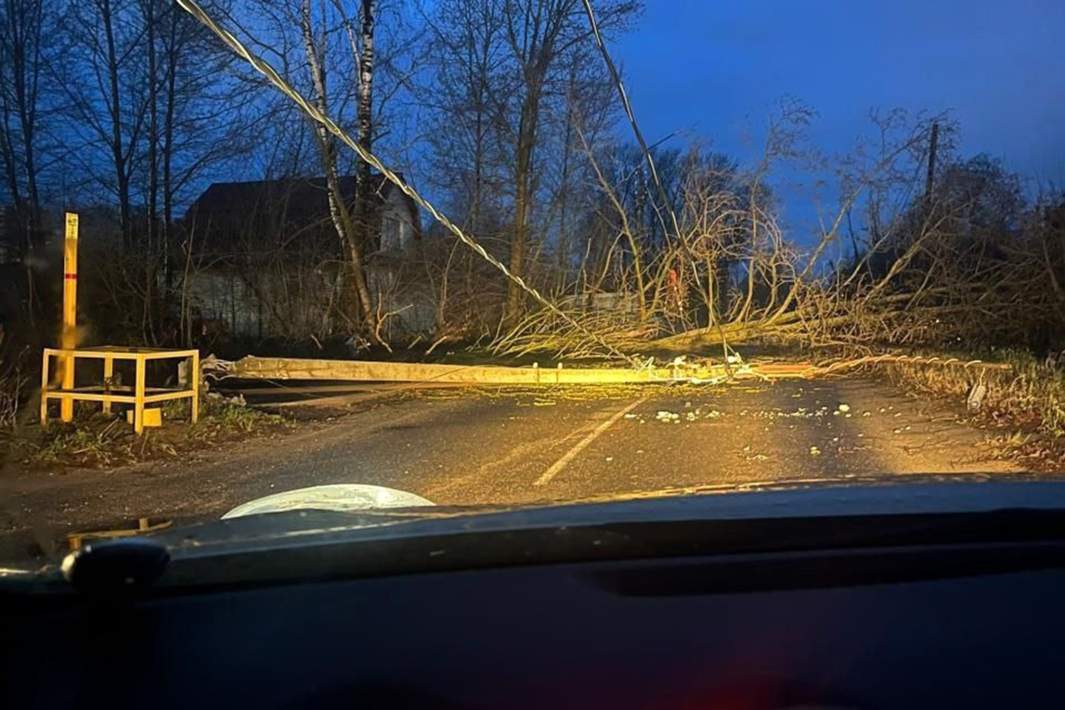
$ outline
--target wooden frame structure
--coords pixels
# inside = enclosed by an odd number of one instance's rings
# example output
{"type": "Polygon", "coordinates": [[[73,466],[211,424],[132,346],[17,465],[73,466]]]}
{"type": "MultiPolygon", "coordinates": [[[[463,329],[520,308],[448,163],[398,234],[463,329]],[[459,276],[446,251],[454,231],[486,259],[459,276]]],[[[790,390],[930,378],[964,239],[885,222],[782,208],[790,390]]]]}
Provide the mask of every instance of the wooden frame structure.
{"type": "Polygon", "coordinates": [[[149,518],[143,517],[138,519],[136,528],[69,533],[67,537],[68,547],[71,552],[75,552],[80,549],[86,540],[107,540],[144,534],[170,528],[173,522],[169,520],[164,520],[153,524],[149,518]]]}
{"type": "Polygon", "coordinates": [[[114,346],[101,346],[83,349],[44,348],[43,352],[40,409],[41,428],[47,427],[49,400],[58,400],[72,409],[74,401],[97,401],[102,403],[102,411],[109,414],[113,403],[133,404],[133,422],[135,433],[142,434],[144,426],[145,405],[186,398],[190,400],[190,419],[193,424],[198,420],[200,376],[200,358],[198,350],[176,350],[114,346]],[[176,389],[146,387],[146,370],[148,360],[186,360],[189,364],[186,387],[176,389]],[[97,359],[103,361],[103,381],[101,385],[76,387],[74,383],[74,366],[78,359],[97,359]],[[134,385],[117,386],[112,383],[115,360],[133,361],[135,365],[134,385]],[[50,387],[50,359],[56,357],[65,364],[63,386],[57,390],[50,387]]]}

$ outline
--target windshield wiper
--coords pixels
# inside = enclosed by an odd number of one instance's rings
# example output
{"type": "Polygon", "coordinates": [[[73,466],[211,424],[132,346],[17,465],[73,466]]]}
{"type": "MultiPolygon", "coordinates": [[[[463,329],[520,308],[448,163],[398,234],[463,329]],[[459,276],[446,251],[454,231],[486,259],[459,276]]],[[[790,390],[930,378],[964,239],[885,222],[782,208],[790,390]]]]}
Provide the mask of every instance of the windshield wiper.
{"type": "Polygon", "coordinates": [[[164,544],[147,538],[125,538],[107,542],[90,544],[68,555],[63,561],[61,569],[64,578],[78,591],[90,596],[108,598],[137,596],[150,587],[163,575],[170,561],[170,553],[164,544]]]}

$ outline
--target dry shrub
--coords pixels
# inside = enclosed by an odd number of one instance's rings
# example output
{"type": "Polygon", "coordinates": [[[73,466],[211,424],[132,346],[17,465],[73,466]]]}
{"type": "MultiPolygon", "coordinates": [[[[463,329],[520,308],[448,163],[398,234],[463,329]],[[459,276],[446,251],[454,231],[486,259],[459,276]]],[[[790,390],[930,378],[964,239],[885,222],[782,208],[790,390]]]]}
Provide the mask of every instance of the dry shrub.
{"type": "Polygon", "coordinates": [[[493,339],[488,348],[496,355],[518,357],[538,352],[550,352],[561,358],[583,359],[603,357],[603,342],[620,351],[635,349],[650,340],[659,330],[655,322],[642,322],[635,314],[605,310],[584,310],[572,306],[560,308],[569,320],[550,310],[542,309],[527,316],[506,332],[493,339]]]}
{"type": "Polygon", "coordinates": [[[0,364],[0,430],[10,431],[14,429],[17,423],[17,417],[20,406],[29,394],[29,374],[25,365],[29,350],[26,348],[10,357],[0,364]]]}
{"type": "Polygon", "coordinates": [[[976,385],[983,384],[986,390],[978,409],[991,416],[1025,424],[1042,433],[1054,437],[1065,436],[1065,353],[1040,359],[1023,350],[1009,350],[998,353],[998,359],[1009,364],[1011,369],[971,370],[961,367],[943,367],[914,364],[891,364],[882,366],[893,381],[907,388],[956,399],[968,397],[976,385]]]}

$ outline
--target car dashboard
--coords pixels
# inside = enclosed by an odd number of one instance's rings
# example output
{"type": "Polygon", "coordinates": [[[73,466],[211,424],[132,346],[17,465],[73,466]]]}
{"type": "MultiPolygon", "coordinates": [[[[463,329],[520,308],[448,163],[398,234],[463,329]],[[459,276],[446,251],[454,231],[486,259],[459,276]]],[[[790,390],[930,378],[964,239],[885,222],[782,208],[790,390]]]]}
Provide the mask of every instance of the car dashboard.
{"type": "Polygon", "coordinates": [[[1012,511],[941,520],[919,515],[874,519],[830,517],[796,528],[797,520],[618,524],[583,527],[538,526],[476,535],[412,535],[377,555],[385,567],[372,569],[348,543],[293,550],[263,548],[249,559],[210,557],[228,575],[211,584],[156,586],[128,598],[87,593],[5,594],[0,614],[5,707],[492,708],[769,708],[998,707],[1059,705],[1063,686],[1065,622],[1065,527],[1060,512],[1012,511]],[[255,579],[256,559],[295,564],[300,554],[315,561],[318,577],[255,579]],[[482,557],[494,544],[487,539],[523,552],[504,564],[482,557]],[[782,546],[767,533],[786,525],[792,544],[782,546]],[[814,535],[827,527],[835,544],[814,535]],[[482,556],[463,555],[465,541],[482,556]],[[754,524],[759,530],[746,539],[741,532],[754,524]]]}

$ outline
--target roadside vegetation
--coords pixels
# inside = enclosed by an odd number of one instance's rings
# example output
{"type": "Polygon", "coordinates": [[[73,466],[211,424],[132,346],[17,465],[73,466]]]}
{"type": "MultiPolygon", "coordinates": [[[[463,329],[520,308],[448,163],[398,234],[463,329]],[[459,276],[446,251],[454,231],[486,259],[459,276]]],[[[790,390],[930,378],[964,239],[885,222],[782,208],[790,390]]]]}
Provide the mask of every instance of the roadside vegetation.
{"type": "Polygon", "coordinates": [[[169,401],[163,409],[164,427],[146,429],[143,436],[137,437],[123,417],[104,417],[96,408],[84,407],[76,408],[74,423],[53,422],[44,433],[35,427],[24,427],[14,433],[7,433],[10,463],[30,468],[109,467],[151,460],[177,459],[230,440],[276,434],[288,428],[291,422],[280,415],[268,413],[249,407],[240,400],[211,393],[203,399],[199,421],[195,424],[187,424],[187,401],[169,401]]]}
{"type": "MultiPolygon", "coordinates": [[[[7,432],[12,431],[16,425],[20,406],[27,396],[29,389],[29,374],[26,363],[28,348],[24,348],[21,352],[12,353],[10,357],[0,358],[0,439],[7,432]]],[[[3,345],[3,332],[0,330],[0,349],[3,345]]]]}
{"type": "Polygon", "coordinates": [[[965,353],[956,355],[962,361],[980,360],[1008,365],[1006,369],[971,369],[963,367],[933,367],[917,364],[894,363],[877,366],[897,385],[911,392],[943,398],[966,407],[975,421],[1002,433],[993,441],[1005,454],[1025,460],[1026,464],[1035,468],[1055,468],[1065,464],[1065,364],[1062,353],[1039,358],[1025,350],[1010,349],[984,353],[965,353]]]}

